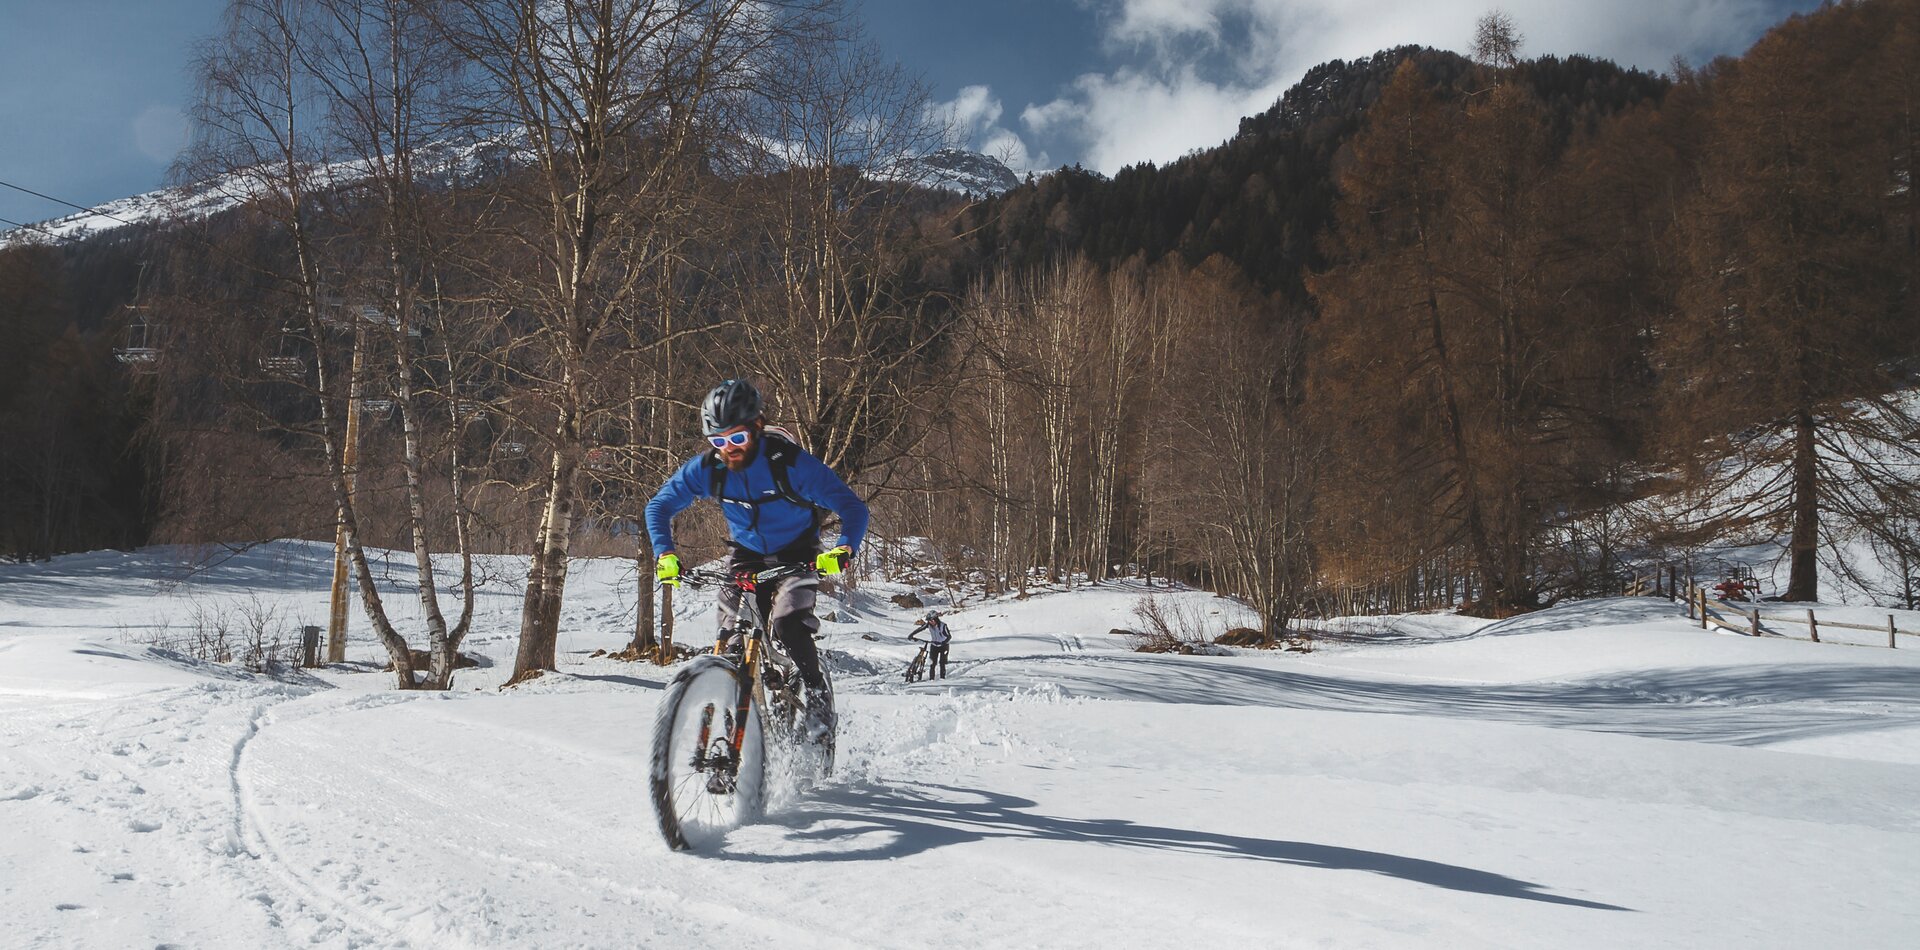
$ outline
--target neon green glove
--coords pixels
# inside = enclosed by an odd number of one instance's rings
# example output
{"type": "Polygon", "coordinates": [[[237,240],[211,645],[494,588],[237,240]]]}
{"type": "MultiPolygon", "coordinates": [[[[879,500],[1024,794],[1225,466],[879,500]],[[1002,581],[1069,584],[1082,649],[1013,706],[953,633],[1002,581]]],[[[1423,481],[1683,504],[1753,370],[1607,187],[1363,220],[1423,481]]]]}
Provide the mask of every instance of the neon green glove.
{"type": "Polygon", "coordinates": [[[847,545],[841,545],[820,554],[816,558],[816,568],[822,575],[836,575],[842,573],[847,562],[853,554],[847,545]]]}
{"type": "Polygon", "coordinates": [[[660,556],[657,563],[656,576],[659,584],[666,586],[678,586],[680,582],[680,563],[676,554],[669,553],[660,556]]]}

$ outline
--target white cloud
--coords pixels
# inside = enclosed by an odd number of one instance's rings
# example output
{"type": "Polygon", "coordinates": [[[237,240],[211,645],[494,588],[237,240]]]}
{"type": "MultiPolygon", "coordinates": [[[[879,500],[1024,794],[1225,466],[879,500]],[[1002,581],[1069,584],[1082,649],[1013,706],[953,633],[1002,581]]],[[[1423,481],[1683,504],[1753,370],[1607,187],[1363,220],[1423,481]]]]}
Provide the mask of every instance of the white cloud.
{"type": "Polygon", "coordinates": [[[1021,115],[1021,120],[1034,134],[1046,134],[1059,129],[1062,125],[1075,122],[1084,111],[1078,101],[1063,97],[1042,105],[1028,105],[1021,115]]]}
{"type": "Polygon", "coordinates": [[[1026,106],[1019,115],[1031,138],[1056,151],[1080,155],[1086,165],[1107,174],[1142,159],[1163,162],[1231,137],[1241,117],[1265,110],[1310,67],[1334,58],[1353,59],[1405,43],[1465,51],[1478,16],[1498,7],[1511,15],[1524,37],[1523,56],[1584,54],[1663,71],[1677,54],[1699,59],[1723,52],[1736,53],[1789,10],[1814,8],[1817,0],[1589,0],[1577,5],[1558,0],[1089,0],[1101,12],[1103,46],[1115,61],[1111,69],[1079,76],[1059,99],[1026,106]]]}
{"type": "Polygon", "coordinates": [[[945,140],[949,146],[971,149],[998,159],[1016,172],[1045,169],[1048,159],[1044,153],[1034,153],[1019,134],[998,124],[1003,113],[1002,103],[986,85],[971,85],[961,89],[955,99],[932,104],[931,110],[936,120],[945,126],[945,140]]]}
{"type": "Polygon", "coordinates": [[[972,85],[962,88],[956,98],[947,102],[936,104],[935,109],[949,127],[950,135],[959,140],[970,140],[983,131],[996,125],[1003,111],[1001,101],[992,96],[990,87],[985,85],[972,85]]]}
{"type": "Polygon", "coordinates": [[[1192,2],[1188,0],[1124,0],[1107,30],[1107,41],[1117,43],[1162,43],[1174,37],[1192,34],[1213,38],[1218,36],[1221,25],[1219,14],[1231,5],[1224,2],[1192,2]]]}
{"type": "Polygon", "coordinates": [[[1048,156],[1044,153],[1032,154],[1021,136],[1007,129],[998,128],[979,141],[975,147],[981,153],[997,159],[1014,171],[1020,172],[1044,170],[1051,167],[1048,156]]]}
{"type": "Polygon", "coordinates": [[[1140,161],[1169,162],[1194,149],[1215,146],[1233,134],[1241,117],[1264,109],[1281,90],[1267,87],[1246,88],[1218,85],[1198,77],[1190,67],[1169,76],[1154,75],[1124,67],[1111,74],[1088,74],[1077,78],[1071,95],[1023,111],[1022,119],[1036,135],[1058,135],[1081,143],[1082,164],[1106,174],[1140,161]]]}

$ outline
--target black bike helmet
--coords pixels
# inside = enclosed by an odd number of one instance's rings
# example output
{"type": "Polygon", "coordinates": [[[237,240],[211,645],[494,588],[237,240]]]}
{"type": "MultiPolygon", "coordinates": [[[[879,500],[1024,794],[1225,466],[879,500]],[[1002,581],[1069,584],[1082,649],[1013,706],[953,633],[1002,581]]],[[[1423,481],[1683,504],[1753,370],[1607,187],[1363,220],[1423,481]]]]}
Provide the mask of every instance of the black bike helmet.
{"type": "Polygon", "coordinates": [[[756,388],[744,380],[730,379],[724,381],[709,392],[702,406],[702,422],[707,436],[716,435],[728,429],[754,421],[762,416],[762,399],[756,388]]]}

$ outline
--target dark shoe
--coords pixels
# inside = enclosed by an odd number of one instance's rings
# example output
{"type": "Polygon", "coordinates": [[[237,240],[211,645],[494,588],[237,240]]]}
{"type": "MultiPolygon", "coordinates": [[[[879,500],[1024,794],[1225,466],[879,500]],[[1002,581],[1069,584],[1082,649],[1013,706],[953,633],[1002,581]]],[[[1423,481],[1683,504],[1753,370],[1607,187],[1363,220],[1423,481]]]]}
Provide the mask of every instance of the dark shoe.
{"type": "Polygon", "coordinates": [[[829,693],[810,691],[807,698],[805,712],[805,726],[807,740],[818,743],[828,740],[833,736],[837,720],[829,693]]]}

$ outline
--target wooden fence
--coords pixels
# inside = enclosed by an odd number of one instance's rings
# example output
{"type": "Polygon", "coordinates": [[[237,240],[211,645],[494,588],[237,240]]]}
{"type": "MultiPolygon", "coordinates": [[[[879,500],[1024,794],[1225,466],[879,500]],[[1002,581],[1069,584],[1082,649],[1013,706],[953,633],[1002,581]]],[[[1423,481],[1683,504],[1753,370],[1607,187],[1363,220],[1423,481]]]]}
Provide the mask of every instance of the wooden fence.
{"type": "MultiPolygon", "coordinates": [[[[1818,631],[1823,627],[1886,633],[1888,648],[1898,648],[1897,636],[1920,636],[1920,631],[1898,629],[1894,614],[1888,614],[1885,626],[1861,624],[1819,619],[1812,608],[1804,609],[1804,617],[1780,612],[1762,613],[1758,606],[1750,603],[1743,606],[1712,598],[1706,588],[1689,588],[1687,592],[1687,617],[1699,621],[1701,629],[1717,628],[1744,635],[1801,639],[1767,627],[1768,623],[1806,625],[1811,641],[1817,643],[1834,643],[1839,641],[1822,640],[1818,631]]],[[[1842,642],[1841,645],[1860,646],[1868,645],[1842,642]]]]}

